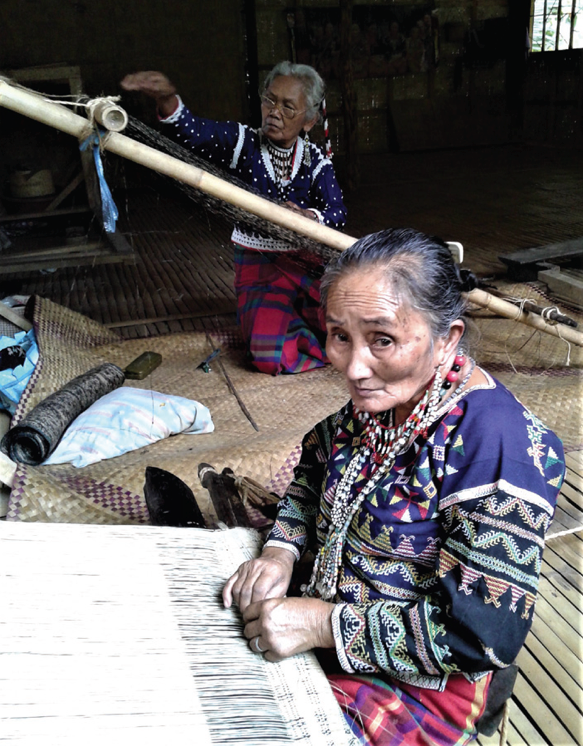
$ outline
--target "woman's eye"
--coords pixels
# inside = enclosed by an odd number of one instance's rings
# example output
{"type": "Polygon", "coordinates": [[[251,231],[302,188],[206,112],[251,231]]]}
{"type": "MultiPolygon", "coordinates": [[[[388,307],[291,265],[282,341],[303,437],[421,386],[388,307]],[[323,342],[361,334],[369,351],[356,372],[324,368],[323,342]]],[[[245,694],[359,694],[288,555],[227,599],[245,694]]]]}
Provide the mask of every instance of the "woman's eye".
{"type": "Polygon", "coordinates": [[[377,337],[375,340],[375,345],[381,347],[387,347],[391,345],[392,343],[392,339],[388,337],[377,337]]]}
{"type": "Polygon", "coordinates": [[[331,332],[331,336],[337,341],[343,343],[347,342],[349,340],[348,339],[347,335],[342,332],[331,332]]]}

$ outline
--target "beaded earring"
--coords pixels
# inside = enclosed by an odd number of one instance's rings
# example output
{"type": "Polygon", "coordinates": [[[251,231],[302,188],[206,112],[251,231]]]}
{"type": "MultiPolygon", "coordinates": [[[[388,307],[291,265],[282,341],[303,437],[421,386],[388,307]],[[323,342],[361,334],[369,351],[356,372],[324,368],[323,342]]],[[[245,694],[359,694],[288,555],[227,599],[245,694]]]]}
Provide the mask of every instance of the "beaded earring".
{"type": "Polygon", "coordinates": [[[453,384],[459,380],[459,372],[466,362],[466,356],[462,352],[458,350],[458,353],[455,358],[451,369],[443,381],[442,386],[442,390],[449,390],[453,384]]]}
{"type": "Polygon", "coordinates": [[[311,163],[310,142],[308,133],[305,131],[304,140],[304,155],[303,159],[306,166],[309,167],[311,163]]]}

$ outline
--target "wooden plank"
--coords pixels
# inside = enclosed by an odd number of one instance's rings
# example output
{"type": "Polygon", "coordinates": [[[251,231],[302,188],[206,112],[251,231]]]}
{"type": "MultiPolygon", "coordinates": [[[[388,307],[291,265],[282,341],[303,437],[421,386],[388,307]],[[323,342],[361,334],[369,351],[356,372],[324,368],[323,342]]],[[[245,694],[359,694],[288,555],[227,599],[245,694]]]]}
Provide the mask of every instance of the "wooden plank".
{"type": "Polygon", "coordinates": [[[118,254],[133,255],[134,250],[125,237],[118,229],[113,233],[104,232],[104,237],[118,254]]]}
{"type": "Polygon", "coordinates": [[[556,570],[546,561],[546,551],[543,560],[541,570],[541,575],[576,608],[581,607],[582,595],[582,589],[575,586],[565,577],[563,573],[556,570]]]}
{"type": "Polygon", "coordinates": [[[566,454],[565,457],[566,463],[568,468],[572,470],[576,474],[583,479],[583,451],[573,451],[566,454]]]}
{"type": "Polygon", "coordinates": [[[583,492],[572,483],[575,481],[568,473],[561,489],[561,494],[568,500],[572,502],[582,509],[580,513],[583,518],[583,492]]]}
{"type": "MultiPolygon", "coordinates": [[[[570,707],[581,708],[583,705],[583,692],[580,682],[574,678],[554,656],[554,649],[549,649],[539,638],[534,635],[529,635],[526,646],[522,649],[526,650],[541,667],[556,683],[571,701],[570,707]]],[[[549,700],[550,691],[545,690],[544,697],[549,700]]],[[[521,660],[523,655],[522,650],[518,658],[521,660]]],[[[555,700],[553,697],[552,702],[555,709],[555,700]]]]}
{"type": "Polygon", "coordinates": [[[581,716],[578,709],[564,693],[546,670],[527,648],[523,648],[518,658],[521,673],[529,682],[543,700],[549,704],[549,709],[560,725],[574,738],[580,728],[581,716]]]}
{"type": "Polygon", "coordinates": [[[135,259],[114,253],[110,252],[104,252],[88,255],[74,255],[71,257],[65,257],[46,259],[40,259],[33,262],[29,262],[21,261],[7,265],[0,264],[0,275],[5,274],[15,274],[23,272],[29,272],[40,269],[55,269],[67,267],[75,267],[85,265],[95,265],[119,262],[124,263],[134,263],[135,259]]]}
{"type": "Polygon", "coordinates": [[[4,303],[0,302],[0,316],[6,319],[16,326],[23,330],[28,332],[32,327],[32,323],[18,314],[11,310],[11,308],[4,303]]]}
{"type": "Polygon", "coordinates": [[[541,573],[539,580],[539,594],[549,601],[556,609],[556,613],[564,619],[572,626],[574,630],[582,630],[581,623],[581,594],[567,584],[567,592],[564,593],[559,583],[551,581],[552,579],[541,573]]]}
{"type": "Polygon", "coordinates": [[[539,271],[537,275],[538,280],[546,283],[552,296],[558,300],[574,306],[578,308],[582,308],[583,290],[583,281],[564,272],[559,268],[548,270],[539,271]]]}
{"type": "Polygon", "coordinates": [[[53,210],[49,212],[47,211],[36,212],[17,214],[8,214],[0,217],[0,223],[6,223],[24,221],[33,219],[67,215],[91,212],[90,208],[87,206],[78,206],[74,207],[53,210]]]}
{"type": "Polygon", "coordinates": [[[560,543],[557,539],[558,552],[553,551],[551,545],[547,544],[543,557],[544,562],[548,563],[558,575],[576,589],[578,592],[583,593],[583,574],[576,568],[564,561],[560,554],[560,543]]]}
{"type": "Polygon", "coordinates": [[[560,495],[558,501],[557,508],[562,511],[565,515],[569,517],[574,525],[579,525],[583,531],[583,512],[575,505],[567,499],[566,494],[568,491],[568,487],[566,492],[560,495]]]}
{"type": "Polygon", "coordinates": [[[558,504],[556,508],[552,523],[548,533],[547,540],[551,540],[556,535],[568,530],[583,530],[582,520],[579,514],[574,517],[569,513],[573,512],[563,508],[563,506],[558,504]]]}
{"type": "Polygon", "coordinates": [[[576,533],[550,540],[546,547],[552,547],[553,551],[561,555],[562,558],[568,565],[579,573],[583,574],[583,563],[581,553],[581,542],[576,533]]]}
{"type": "Polygon", "coordinates": [[[539,270],[544,269],[543,265],[553,259],[583,256],[583,237],[571,240],[538,247],[520,250],[509,254],[499,256],[500,261],[508,267],[509,278],[522,282],[536,280],[539,270]]]}
{"type": "Polygon", "coordinates": [[[536,726],[526,712],[519,699],[516,693],[517,690],[515,686],[515,693],[513,696],[510,707],[510,721],[518,734],[521,741],[518,741],[529,746],[539,746],[548,744],[550,746],[559,746],[547,740],[543,734],[536,726]]]}
{"type": "MultiPolygon", "coordinates": [[[[558,719],[553,711],[545,701],[532,686],[520,670],[514,689],[515,697],[520,703],[528,717],[536,728],[547,740],[553,746],[564,746],[573,743],[573,736],[558,719]]],[[[532,746],[540,744],[541,740],[531,740],[535,734],[531,732],[528,742],[532,746]]]]}
{"type": "Polygon", "coordinates": [[[545,623],[556,632],[557,636],[562,640],[571,652],[572,656],[571,661],[571,665],[580,665],[583,661],[583,648],[581,636],[576,629],[571,626],[568,621],[557,614],[557,610],[543,597],[539,596],[536,603],[536,617],[545,623]]]}

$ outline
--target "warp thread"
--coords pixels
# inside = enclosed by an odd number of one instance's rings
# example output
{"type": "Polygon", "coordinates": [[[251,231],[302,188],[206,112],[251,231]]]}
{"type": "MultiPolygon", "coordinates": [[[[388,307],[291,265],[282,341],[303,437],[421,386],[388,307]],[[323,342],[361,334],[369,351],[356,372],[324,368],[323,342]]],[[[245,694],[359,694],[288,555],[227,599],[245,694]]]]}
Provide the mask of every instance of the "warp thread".
{"type": "Polygon", "coordinates": [[[104,363],[76,377],[56,392],[48,396],[28,413],[19,424],[12,428],[5,434],[0,447],[13,461],[33,465],[41,464],[53,451],[66,430],[75,418],[100,398],[122,385],[125,379],[125,374],[120,368],[112,363],[104,363]]]}

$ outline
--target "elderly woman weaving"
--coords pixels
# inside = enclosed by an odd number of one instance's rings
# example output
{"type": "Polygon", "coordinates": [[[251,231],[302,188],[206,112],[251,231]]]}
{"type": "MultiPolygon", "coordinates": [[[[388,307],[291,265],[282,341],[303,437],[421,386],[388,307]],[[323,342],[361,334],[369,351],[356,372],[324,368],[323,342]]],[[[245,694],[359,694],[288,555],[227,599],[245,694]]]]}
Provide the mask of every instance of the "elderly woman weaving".
{"type": "Polygon", "coordinates": [[[363,744],[463,744],[473,739],[494,673],[513,663],[531,626],[545,533],[551,521],[564,473],[562,443],[500,383],[475,364],[465,351],[465,310],[460,275],[444,243],[411,230],[389,230],[360,239],[327,268],[321,284],[328,333],[327,350],[331,363],[345,375],[351,399],[343,409],[319,423],[304,439],[301,459],[260,558],[243,564],[227,583],[223,593],[224,605],[239,604],[251,649],[272,661],[312,648],[328,648],[337,670],[326,669],[339,703],[363,744]],[[316,554],[311,574],[300,598],[289,588],[295,563],[310,549],[316,554]]]}
{"type": "MultiPolygon", "coordinates": [[[[262,127],[257,131],[236,122],[218,122],[194,116],[184,105],[169,79],[160,72],[140,72],[125,77],[121,84],[125,89],[143,91],[156,100],[161,121],[177,141],[197,154],[297,212],[328,226],[341,229],[345,222],[346,211],[331,161],[308,138],[308,133],[320,120],[325,85],[317,72],[309,66],[282,62],[275,66],[266,78],[261,98],[262,127]]],[[[319,280],[322,265],[317,261],[298,264],[298,257],[285,242],[261,235],[248,226],[236,224],[231,238],[235,246],[236,288],[239,322],[248,345],[252,364],[260,371],[272,374],[302,372],[327,363],[324,347],[325,330],[319,316],[319,280]]]]}

